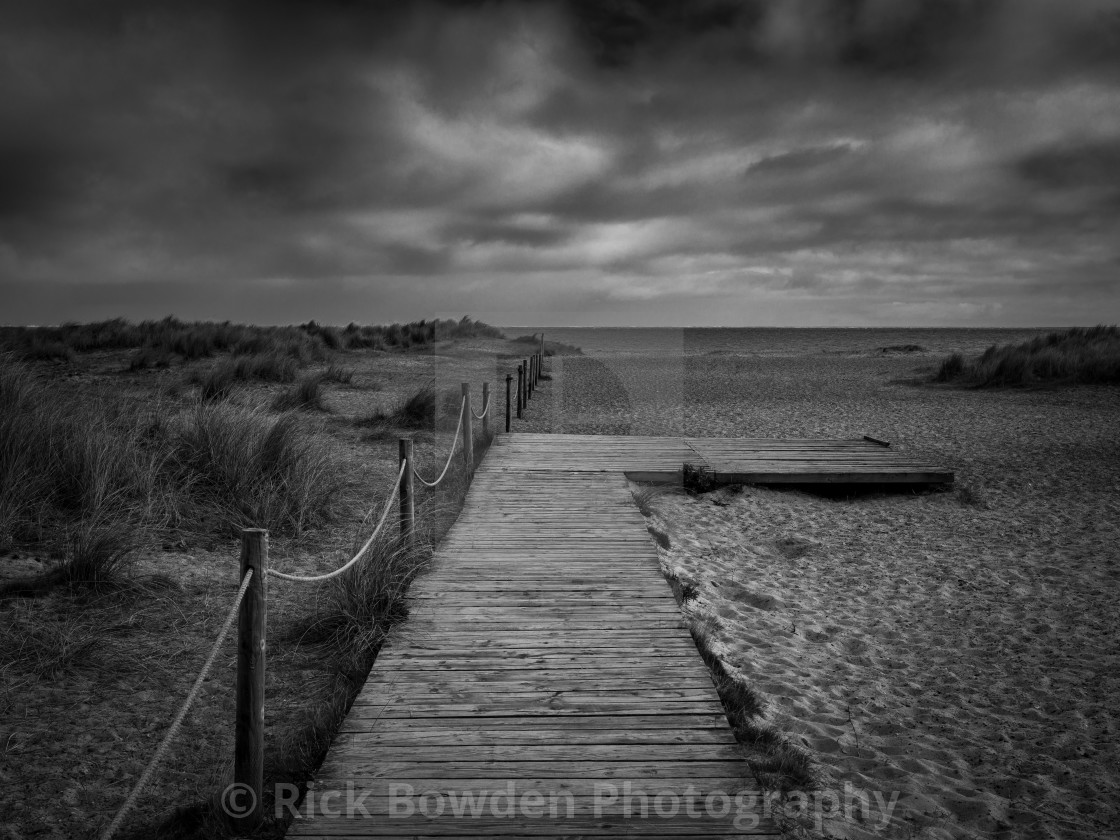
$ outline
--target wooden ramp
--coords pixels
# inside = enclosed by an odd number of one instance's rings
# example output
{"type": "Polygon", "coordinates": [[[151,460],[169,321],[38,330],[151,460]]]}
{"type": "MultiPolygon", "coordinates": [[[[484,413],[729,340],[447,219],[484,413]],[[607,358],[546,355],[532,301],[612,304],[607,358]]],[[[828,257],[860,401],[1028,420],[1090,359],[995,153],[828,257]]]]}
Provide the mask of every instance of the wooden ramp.
{"type": "Polygon", "coordinates": [[[305,818],[293,823],[289,837],[638,837],[657,838],[779,836],[767,818],[708,673],[683,622],[622,472],[633,464],[665,470],[693,451],[679,440],[643,438],[557,443],[550,435],[501,435],[476,475],[462,513],[437,552],[434,571],[414,586],[416,605],[401,634],[383,649],[304,803],[305,818]]]}

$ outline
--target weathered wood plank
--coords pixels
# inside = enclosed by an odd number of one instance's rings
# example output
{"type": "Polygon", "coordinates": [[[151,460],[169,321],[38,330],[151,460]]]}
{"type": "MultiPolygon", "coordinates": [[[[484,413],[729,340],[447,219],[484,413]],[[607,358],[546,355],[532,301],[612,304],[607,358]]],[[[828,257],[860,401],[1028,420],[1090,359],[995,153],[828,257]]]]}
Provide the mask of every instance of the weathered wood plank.
{"type": "Polygon", "coordinates": [[[741,778],[745,787],[757,786],[744,761],[677,762],[673,761],[642,762],[638,761],[625,763],[581,761],[545,762],[527,762],[512,760],[485,762],[463,762],[442,765],[437,775],[430,764],[421,765],[409,761],[395,762],[360,761],[336,762],[329,753],[318,776],[323,779],[374,778],[403,780],[434,777],[448,780],[486,778],[509,780],[544,778],[599,780],[643,780],[650,782],[665,778],[741,778]]]}
{"type": "Polygon", "coordinates": [[[661,730],[669,732],[726,727],[726,717],[722,714],[649,714],[622,713],[615,715],[601,715],[554,717],[543,722],[539,717],[531,716],[521,717],[507,716],[499,722],[472,717],[457,717],[381,720],[371,719],[364,721],[359,731],[346,729],[355,719],[349,718],[343,723],[342,731],[441,732],[445,731],[461,733],[479,730],[494,731],[497,726],[504,732],[527,729],[536,731],[544,727],[554,730],[611,730],[628,732],[645,729],[661,730]]]}
{"type": "MultiPolygon", "coordinates": [[[[503,726],[462,731],[449,728],[429,727],[421,731],[380,728],[370,732],[346,730],[339,732],[337,743],[371,746],[452,747],[495,745],[551,746],[556,745],[603,745],[734,744],[734,738],[724,722],[719,728],[671,730],[667,728],[626,730],[592,729],[569,727],[562,728],[510,729],[503,726]]],[[[527,756],[522,755],[518,757],[527,760],[527,756]]]]}

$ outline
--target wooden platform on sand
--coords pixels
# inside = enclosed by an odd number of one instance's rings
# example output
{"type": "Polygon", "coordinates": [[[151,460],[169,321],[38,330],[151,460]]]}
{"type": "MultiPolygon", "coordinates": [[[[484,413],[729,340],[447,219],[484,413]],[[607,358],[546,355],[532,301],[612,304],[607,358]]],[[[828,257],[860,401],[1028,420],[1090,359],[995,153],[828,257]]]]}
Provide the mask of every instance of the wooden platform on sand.
{"type": "Polygon", "coordinates": [[[905,456],[873,440],[697,438],[518,433],[499,437],[495,442],[513,456],[506,469],[585,470],[622,471],[632,480],[681,482],[682,464],[689,463],[704,468],[717,484],[886,484],[931,485],[952,483],[954,475],[950,469],[905,456]]]}
{"type": "Polygon", "coordinates": [[[777,837],[710,678],[681,615],[625,479],[679,480],[683,462],[703,463],[723,479],[836,481],[851,474],[879,482],[952,477],[949,472],[897,459],[883,447],[866,441],[771,441],[531,434],[506,434],[498,437],[477,472],[460,516],[435,554],[434,571],[413,585],[413,614],[383,650],[309,791],[290,838],[426,837],[777,837]]]}

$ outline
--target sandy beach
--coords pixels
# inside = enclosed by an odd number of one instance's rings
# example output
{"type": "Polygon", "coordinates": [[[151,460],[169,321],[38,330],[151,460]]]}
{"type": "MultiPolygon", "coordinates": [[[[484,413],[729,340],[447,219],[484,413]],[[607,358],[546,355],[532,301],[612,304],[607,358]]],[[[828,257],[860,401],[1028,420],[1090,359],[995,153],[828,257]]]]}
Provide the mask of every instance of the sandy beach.
{"type": "Polygon", "coordinates": [[[653,520],[671,541],[660,553],[665,570],[696,589],[684,610],[713,625],[722,660],[765,696],[768,720],[812,753],[821,767],[823,792],[874,791],[896,803],[884,828],[878,812],[862,822],[825,798],[819,833],[807,815],[805,831],[832,837],[967,838],[1094,838],[1117,835],[1120,755],[1115,699],[1120,689],[1120,655],[1115,618],[1120,572],[1115,550],[1120,524],[1120,443],[1115,432],[1120,392],[1103,387],[986,391],[917,387],[912,380],[939,360],[937,354],[824,354],[766,358],[728,353],[688,356],[619,355],[555,360],[549,404],[534,406],[534,425],[570,432],[782,437],[874,435],[902,451],[955,469],[955,490],[830,498],[801,491],[750,487],[695,496],[670,491],[653,500],[653,520]]]}

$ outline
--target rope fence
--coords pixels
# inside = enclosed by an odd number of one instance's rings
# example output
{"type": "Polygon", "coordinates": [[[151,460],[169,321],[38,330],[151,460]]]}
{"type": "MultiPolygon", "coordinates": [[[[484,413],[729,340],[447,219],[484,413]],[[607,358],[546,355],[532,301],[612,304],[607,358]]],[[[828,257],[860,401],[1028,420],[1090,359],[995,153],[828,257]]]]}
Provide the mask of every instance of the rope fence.
{"type": "Polygon", "coordinates": [[[156,769],[182,725],[188,711],[201,690],[204,682],[232,625],[253,577],[251,570],[243,577],[241,585],[219,633],[193,685],[164,737],[127,798],[118,810],[112,821],[100,836],[100,840],[110,840],[122,825],[125,818],[134,806],[140,794],[152,777],[156,769]]]}
{"type": "Polygon", "coordinates": [[[270,568],[266,569],[268,574],[279,579],[295,582],[306,583],[322,582],[340,576],[362,559],[376,539],[385,523],[389,513],[400,492],[400,481],[408,464],[402,462],[392,491],[385,504],[382,515],[372,534],[350,561],[331,572],[313,576],[302,576],[286,573],[270,568]]]}
{"type": "MultiPolygon", "coordinates": [[[[242,834],[254,831],[263,819],[264,697],[267,611],[265,584],[267,577],[298,583],[318,583],[341,576],[364,558],[384,528],[394,504],[399,503],[401,536],[411,541],[415,522],[413,477],[429,488],[437,487],[446,477],[457,451],[462,448],[468,476],[474,469],[473,420],[482,421],[484,433],[488,438],[491,398],[489,382],[483,384],[483,411],[476,415],[471,408],[469,383],[463,383],[458,422],[448,457],[441,474],[431,483],[422,477],[413,464],[413,440],[401,438],[399,469],[379,519],[371,535],[352,558],[332,572],[306,576],[285,573],[268,567],[268,531],[251,527],[242,531],[240,586],[220,630],[192,686],[164,736],[141,775],[105,830],[99,836],[99,840],[110,840],[118,832],[161,763],[201,689],[236,618],[239,623],[233,787],[245,792],[250,805],[234,818],[235,826],[242,834]]],[[[539,351],[518,365],[517,418],[522,418],[525,406],[539,378],[544,357],[542,335],[539,351]]],[[[506,376],[506,432],[511,431],[511,373],[506,376]]]]}
{"type": "Polygon", "coordinates": [[[426,486],[430,488],[434,488],[442,482],[450,467],[456,450],[458,446],[459,437],[462,427],[464,416],[464,411],[466,404],[466,400],[461,401],[458,424],[456,428],[451,450],[449,453],[446,463],[441,473],[434,481],[430,482],[426,480],[416,471],[415,467],[411,467],[413,476],[426,486]]]}

